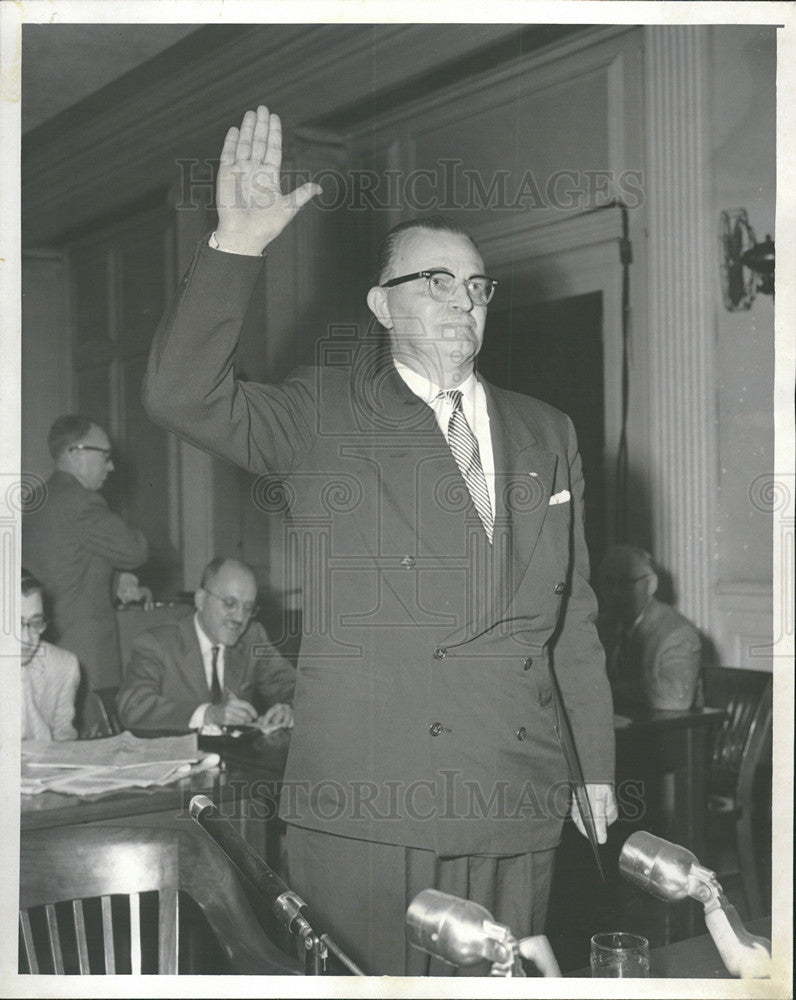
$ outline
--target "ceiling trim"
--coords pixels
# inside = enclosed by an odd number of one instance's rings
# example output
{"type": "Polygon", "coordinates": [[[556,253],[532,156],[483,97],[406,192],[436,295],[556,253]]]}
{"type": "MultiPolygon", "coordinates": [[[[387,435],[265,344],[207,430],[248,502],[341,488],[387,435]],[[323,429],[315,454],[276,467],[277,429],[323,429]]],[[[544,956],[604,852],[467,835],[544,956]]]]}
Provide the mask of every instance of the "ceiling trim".
{"type": "Polygon", "coordinates": [[[22,216],[24,245],[46,245],[92,216],[105,214],[153,187],[171,182],[176,172],[175,161],[182,157],[217,157],[226,128],[237,120],[243,110],[265,100],[283,116],[287,130],[350,107],[352,98],[397,87],[447,61],[463,58],[517,32],[518,26],[509,24],[321,25],[217,26],[203,28],[22,138],[22,216]]]}

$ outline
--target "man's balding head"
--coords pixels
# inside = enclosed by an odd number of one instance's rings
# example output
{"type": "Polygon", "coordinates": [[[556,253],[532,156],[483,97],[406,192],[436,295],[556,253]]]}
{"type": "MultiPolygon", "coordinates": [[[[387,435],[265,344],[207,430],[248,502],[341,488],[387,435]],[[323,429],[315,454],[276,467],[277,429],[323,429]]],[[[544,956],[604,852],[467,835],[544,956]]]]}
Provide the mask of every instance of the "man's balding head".
{"type": "Polygon", "coordinates": [[[108,475],[114,468],[110,441],[105,431],[97,424],[81,414],[69,414],[58,417],[49,430],[48,447],[58,470],[72,474],[87,490],[96,491],[101,489],[108,475]]]}
{"type": "Polygon", "coordinates": [[[243,634],[256,611],[257,583],[254,571],[243,561],[233,558],[217,557],[210,562],[204,571],[201,583],[195,594],[195,602],[201,627],[207,637],[215,644],[233,646],[243,634]]]}

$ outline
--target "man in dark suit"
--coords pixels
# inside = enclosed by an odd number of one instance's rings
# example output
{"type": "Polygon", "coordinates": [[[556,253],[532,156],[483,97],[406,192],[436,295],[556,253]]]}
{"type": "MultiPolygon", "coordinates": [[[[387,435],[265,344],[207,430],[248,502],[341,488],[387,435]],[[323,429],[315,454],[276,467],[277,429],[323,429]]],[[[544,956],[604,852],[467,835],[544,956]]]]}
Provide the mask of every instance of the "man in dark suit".
{"type": "Polygon", "coordinates": [[[293,724],[292,702],[296,670],[272,645],[260,623],[250,621],[256,610],[257,583],[252,569],[238,560],[215,558],[207,567],[195,595],[196,613],[177,622],[163,625],[136,635],[118,698],[119,716],[125,728],[137,730],[173,730],[198,729],[207,724],[226,725],[259,724],[265,731],[293,724]]]}
{"type": "Polygon", "coordinates": [[[23,561],[28,570],[41,581],[51,602],[58,646],[75,653],[82,667],[90,690],[119,686],[121,672],[118,632],[113,602],[112,584],[115,570],[132,570],[147,561],[148,545],[142,531],[129,526],[109,508],[99,492],[114,467],[110,442],[103,428],[81,415],[66,415],[55,420],[48,435],[48,446],[56,467],[47,483],[42,505],[24,516],[22,526],[23,561]]]}
{"type": "Polygon", "coordinates": [[[300,368],[279,385],[237,382],[231,360],[264,250],[320,187],[309,182],[287,196],[280,189],[281,123],[262,106],[226,134],[218,180],[219,227],[200,247],[152,346],[143,399],[151,417],[200,446],[263,476],[256,494],[267,508],[274,498],[271,479],[280,481],[291,508],[286,543],[303,561],[303,628],[295,702],[296,718],[281,801],[291,883],[323,917],[337,941],[371,974],[423,974],[428,960],[404,944],[404,913],[415,893],[430,886],[480,902],[519,937],[543,930],[554,852],[571,798],[554,686],[559,686],[575,736],[601,841],[614,818],[612,703],[595,626],[596,600],[588,585],[588,558],[583,535],[581,465],[571,421],[547,405],[491,386],[473,373],[494,285],[469,234],[441,219],[423,220],[395,229],[383,243],[369,306],[386,333],[318,342],[318,366],[300,368]]]}

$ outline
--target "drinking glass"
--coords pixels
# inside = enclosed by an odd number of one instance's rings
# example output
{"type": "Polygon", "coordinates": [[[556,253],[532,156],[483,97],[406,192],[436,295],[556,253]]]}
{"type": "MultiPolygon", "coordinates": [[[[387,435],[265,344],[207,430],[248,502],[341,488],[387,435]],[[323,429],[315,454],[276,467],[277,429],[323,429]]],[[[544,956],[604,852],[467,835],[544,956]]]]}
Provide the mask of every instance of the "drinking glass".
{"type": "Polygon", "coordinates": [[[616,931],[596,934],[591,938],[591,977],[630,978],[647,978],[649,974],[649,942],[644,936],[624,932],[616,931]]]}

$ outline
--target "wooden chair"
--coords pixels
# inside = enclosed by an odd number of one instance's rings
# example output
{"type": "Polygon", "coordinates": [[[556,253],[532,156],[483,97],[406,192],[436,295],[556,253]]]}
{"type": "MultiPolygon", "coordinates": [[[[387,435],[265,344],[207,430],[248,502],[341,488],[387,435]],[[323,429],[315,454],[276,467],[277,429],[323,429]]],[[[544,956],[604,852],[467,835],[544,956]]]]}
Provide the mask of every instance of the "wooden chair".
{"type": "MultiPolygon", "coordinates": [[[[772,675],[767,672],[720,667],[707,667],[705,673],[705,701],[708,706],[723,708],[727,715],[715,732],[709,773],[708,836],[717,834],[722,825],[734,824],[734,850],[731,864],[717,872],[719,879],[727,875],[740,875],[747,910],[746,917],[751,920],[764,915],[758,876],[753,834],[755,776],[759,765],[771,762],[772,702],[772,675]]],[[[700,859],[710,867],[708,859],[700,859]]]]}
{"type": "Polygon", "coordinates": [[[180,970],[180,910],[187,905],[186,893],[198,906],[233,971],[242,974],[279,975],[300,973],[297,961],[280,951],[261,929],[229,861],[203,831],[187,826],[183,829],[88,826],[24,831],[21,844],[20,889],[20,972],[89,973],[127,971],[175,974],[180,970]]]}

